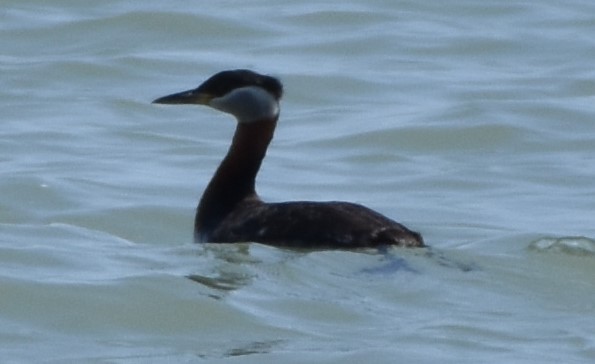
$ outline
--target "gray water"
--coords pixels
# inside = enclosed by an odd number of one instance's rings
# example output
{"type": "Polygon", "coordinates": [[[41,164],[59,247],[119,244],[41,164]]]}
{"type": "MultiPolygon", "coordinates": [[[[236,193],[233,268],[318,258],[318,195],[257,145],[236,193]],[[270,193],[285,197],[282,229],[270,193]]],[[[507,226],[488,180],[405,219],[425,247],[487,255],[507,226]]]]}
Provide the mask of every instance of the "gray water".
{"type": "Polygon", "coordinates": [[[0,336],[0,360],[5,363],[263,363],[591,363],[595,361],[595,70],[595,3],[588,1],[310,1],[129,2],[118,0],[92,2],[15,0],[3,1],[0,13],[0,336]],[[228,116],[200,107],[161,107],[149,104],[154,98],[194,87],[214,73],[229,68],[250,68],[282,78],[286,89],[279,126],[258,180],[258,191],[265,200],[345,200],[363,203],[423,233],[430,250],[301,252],[251,244],[213,246],[192,244],[193,214],[198,198],[229,145],[235,122],[228,116]]]}

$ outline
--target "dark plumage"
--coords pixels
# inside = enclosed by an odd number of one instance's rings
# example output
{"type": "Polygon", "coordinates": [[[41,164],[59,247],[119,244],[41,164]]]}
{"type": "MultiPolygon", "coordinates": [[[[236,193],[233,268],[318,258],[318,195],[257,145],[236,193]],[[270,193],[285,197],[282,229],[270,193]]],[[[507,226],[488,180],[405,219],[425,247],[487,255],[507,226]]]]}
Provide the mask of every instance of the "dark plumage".
{"type": "Polygon", "coordinates": [[[197,241],[214,242],[257,242],[278,246],[305,248],[349,248],[391,245],[410,247],[424,247],[424,242],[420,234],[364,206],[346,202],[299,202],[263,203],[255,192],[255,179],[274,132],[279,114],[279,102],[283,92],[282,84],[276,79],[247,70],[233,70],[217,73],[195,89],[174,94],[157,99],[154,103],[175,104],[203,104],[234,115],[238,122],[230,149],[206,189],[199,204],[195,221],[195,236],[197,241]]]}
{"type": "Polygon", "coordinates": [[[422,240],[420,235],[407,229],[402,225],[364,206],[346,202],[310,202],[306,201],[274,203],[264,203],[258,200],[245,200],[236,206],[211,234],[210,240],[217,242],[254,241],[272,245],[305,248],[341,248],[395,245],[410,247],[419,247],[422,240]]]}

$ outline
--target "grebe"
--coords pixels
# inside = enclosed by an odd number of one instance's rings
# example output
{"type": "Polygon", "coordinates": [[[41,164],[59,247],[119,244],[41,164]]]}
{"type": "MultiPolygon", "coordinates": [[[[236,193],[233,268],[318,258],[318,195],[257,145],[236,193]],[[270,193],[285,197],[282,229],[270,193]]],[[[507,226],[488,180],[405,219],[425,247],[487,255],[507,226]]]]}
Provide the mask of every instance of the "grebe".
{"type": "Polygon", "coordinates": [[[256,242],[276,246],[300,248],[350,248],[392,245],[411,247],[423,247],[424,243],[420,234],[364,206],[346,202],[312,202],[304,201],[273,203],[264,203],[255,192],[255,179],[272,138],[280,112],[279,102],[283,93],[283,87],[279,79],[242,69],[218,72],[195,89],[165,96],[152,101],[159,104],[194,104],[205,105],[233,115],[237,120],[237,127],[229,150],[208,185],[199,203],[195,219],[195,241],[200,242],[227,243],[238,242],[256,242]]]}

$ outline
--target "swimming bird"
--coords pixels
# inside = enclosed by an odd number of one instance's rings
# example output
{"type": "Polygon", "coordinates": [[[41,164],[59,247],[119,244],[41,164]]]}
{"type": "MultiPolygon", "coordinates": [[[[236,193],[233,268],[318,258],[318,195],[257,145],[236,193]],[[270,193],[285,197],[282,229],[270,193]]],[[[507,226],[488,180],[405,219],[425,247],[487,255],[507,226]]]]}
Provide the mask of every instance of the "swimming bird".
{"type": "Polygon", "coordinates": [[[255,180],[274,133],[280,112],[280,101],[283,94],[283,86],[278,79],[249,70],[239,69],[219,72],[194,89],[158,98],[152,103],[163,104],[191,104],[206,105],[234,116],[238,122],[230,148],[206,188],[198,206],[195,218],[195,241],[200,242],[224,243],[243,242],[254,242],[283,247],[325,249],[344,249],[393,245],[408,247],[424,247],[421,235],[371,209],[358,204],[334,201],[322,202],[298,201],[294,202],[264,203],[255,191],[255,180]]]}

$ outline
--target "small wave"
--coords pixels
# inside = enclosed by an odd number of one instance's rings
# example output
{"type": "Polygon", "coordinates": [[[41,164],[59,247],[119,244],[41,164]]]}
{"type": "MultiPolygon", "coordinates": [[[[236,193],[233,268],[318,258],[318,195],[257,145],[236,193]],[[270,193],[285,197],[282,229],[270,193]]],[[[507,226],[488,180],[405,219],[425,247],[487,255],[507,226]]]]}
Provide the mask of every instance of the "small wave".
{"type": "Polygon", "coordinates": [[[595,240],[587,237],[577,236],[575,237],[560,237],[556,238],[550,237],[542,238],[534,241],[529,244],[529,249],[533,251],[544,252],[561,253],[576,256],[595,256],[595,240]]]}

